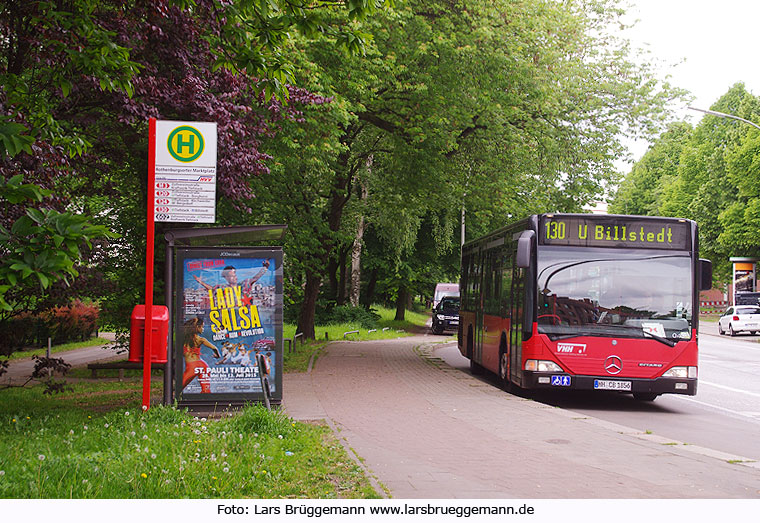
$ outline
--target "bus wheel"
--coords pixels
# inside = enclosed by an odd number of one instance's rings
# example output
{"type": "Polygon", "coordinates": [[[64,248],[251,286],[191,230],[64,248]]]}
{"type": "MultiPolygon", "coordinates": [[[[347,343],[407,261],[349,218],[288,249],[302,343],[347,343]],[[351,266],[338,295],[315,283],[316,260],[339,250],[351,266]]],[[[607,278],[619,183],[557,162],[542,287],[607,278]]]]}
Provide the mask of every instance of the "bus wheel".
{"type": "Polygon", "coordinates": [[[512,386],[509,375],[509,356],[507,352],[501,351],[499,359],[499,383],[502,389],[508,392],[512,391],[512,386]]]}
{"type": "Polygon", "coordinates": [[[634,392],[633,395],[634,399],[635,399],[639,401],[654,401],[658,395],[659,394],[653,393],[634,392]]]}

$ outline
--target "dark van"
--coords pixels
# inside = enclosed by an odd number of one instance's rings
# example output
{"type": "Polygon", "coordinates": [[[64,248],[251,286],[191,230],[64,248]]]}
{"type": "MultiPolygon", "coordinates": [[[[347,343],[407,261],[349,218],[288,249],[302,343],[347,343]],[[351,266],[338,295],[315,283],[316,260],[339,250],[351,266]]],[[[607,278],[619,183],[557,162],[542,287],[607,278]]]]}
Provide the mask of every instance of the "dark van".
{"type": "Polygon", "coordinates": [[[432,332],[435,334],[441,334],[446,330],[457,330],[459,325],[459,318],[460,298],[457,296],[444,296],[433,310],[432,315],[432,332]]]}

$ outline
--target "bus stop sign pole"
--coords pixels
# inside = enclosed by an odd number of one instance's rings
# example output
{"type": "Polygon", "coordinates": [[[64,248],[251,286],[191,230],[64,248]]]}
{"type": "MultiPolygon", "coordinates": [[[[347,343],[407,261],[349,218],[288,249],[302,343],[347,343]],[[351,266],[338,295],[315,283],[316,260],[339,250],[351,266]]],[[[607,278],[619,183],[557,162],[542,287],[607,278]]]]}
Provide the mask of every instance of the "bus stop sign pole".
{"type": "Polygon", "coordinates": [[[155,218],[154,214],[155,202],[155,175],[156,153],[156,118],[149,118],[149,155],[148,174],[147,223],[146,268],[145,293],[145,314],[143,354],[143,384],[142,407],[144,411],[150,407],[150,390],[152,350],[152,321],[154,265],[154,240],[155,218]]]}

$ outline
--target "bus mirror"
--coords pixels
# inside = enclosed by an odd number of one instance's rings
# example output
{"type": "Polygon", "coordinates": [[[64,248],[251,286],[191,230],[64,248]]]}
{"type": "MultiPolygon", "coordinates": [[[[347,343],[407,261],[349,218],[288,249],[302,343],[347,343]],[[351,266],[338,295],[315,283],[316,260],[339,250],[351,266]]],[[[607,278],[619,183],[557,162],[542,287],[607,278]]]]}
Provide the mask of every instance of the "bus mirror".
{"type": "Polygon", "coordinates": [[[708,290],[712,288],[712,261],[705,259],[700,259],[700,290],[708,290]]]}
{"type": "Polygon", "coordinates": [[[521,233],[518,242],[517,247],[516,266],[522,268],[526,268],[530,267],[532,251],[532,239],[535,234],[534,231],[526,230],[521,233]]]}

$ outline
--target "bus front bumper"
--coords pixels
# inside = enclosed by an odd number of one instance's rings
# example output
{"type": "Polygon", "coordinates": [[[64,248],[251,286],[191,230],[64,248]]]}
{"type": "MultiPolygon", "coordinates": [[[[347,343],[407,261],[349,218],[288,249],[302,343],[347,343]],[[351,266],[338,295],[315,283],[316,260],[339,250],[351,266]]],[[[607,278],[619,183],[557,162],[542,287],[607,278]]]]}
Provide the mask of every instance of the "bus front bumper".
{"type": "Polygon", "coordinates": [[[669,378],[644,379],[609,376],[573,376],[568,374],[525,371],[522,387],[526,389],[549,389],[560,390],[564,389],[579,390],[597,390],[619,392],[649,394],[673,394],[696,395],[697,389],[697,379],[691,378],[669,378]]]}

